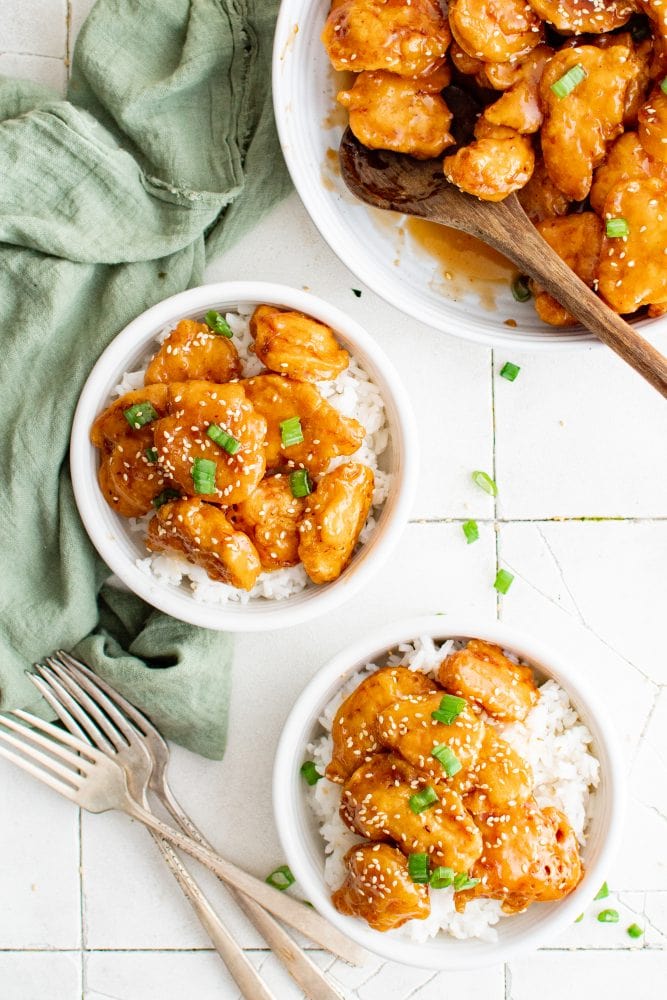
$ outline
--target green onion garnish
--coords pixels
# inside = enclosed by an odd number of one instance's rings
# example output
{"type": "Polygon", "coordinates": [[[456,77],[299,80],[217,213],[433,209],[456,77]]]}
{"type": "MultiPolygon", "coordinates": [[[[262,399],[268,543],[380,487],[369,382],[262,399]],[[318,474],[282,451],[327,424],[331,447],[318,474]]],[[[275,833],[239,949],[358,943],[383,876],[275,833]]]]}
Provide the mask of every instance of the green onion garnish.
{"type": "Polygon", "coordinates": [[[472,473],[472,479],[474,483],[487,493],[495,497],[498,493],[497,483],[485,472],[480,470],[477,470],[472,473]]]}
{"type": "Polygon", "coordinates": [[[353,288],[352,291],[354,295],[358,298],[360,298],[363,292],[359,289],[353,288]]]}
{"type": "Polygon", "coordinates": [[[579,84],[587,77],[587,72],[581,64],[576,64],[567,71],[561,78],[551,85],[550,89],[554,92],[559,99],[562,99],[572,92],[578,84],[579,84]]]}
{"type": "Polygon", "coordinates": [[[447,725],[451,725],[466,706],[466,699],[449,694],[445,694],[442,698],[438,709],[431,713],[432,718],[447,725]]]}
{"type": "Polygon", "coordinates": [[[605,233],[607,237],[614,238],[628,237],[630,231],[628,222],[625,218],[619,217],[614,218],[608,218],[605,222],[605,233]]]}
{"type": "Polygon", "coordinates": [[[576,920],[573,922],[578,923],[582,921],[584,917],[584,913],[581,913],[576,919],[576,920]]]}
{"type": "Polygon", "coordinates": [[[440,744],[432,749],[431,755],[439,761],[448,777],[452,777],[461,770],[462,765],[457,757],[447,744],[440,744]]]}
{"type": "Polygon", "coordinates": [[[479,539],[479,532],[477,522],[474,520],[469,520],[461,526],[468,545],[479,539]]]}
{"type": "Polygon", "coordinates": [[[607,884],[605,880],[594,898],[595,901],[607,898],[609,895],[609,889],[607,884]]]}
{"type": "Polygon", "coordinates": [[[511,288],[512,294],[515,300],[519,302],[525,302],[531,299],[532,295],[528,282],[529,279],[524,275],[519,275],[512,283],[511,288]]]}
{"type": "Polygon", "coordinates": [[[282,865],[276,869],[266,877],[265,882],[278,890],[283,891],[290,887],[296,881],[290,869],[287,865],[282,865]]]}
{"type": "Polygon", "coordinates": [[[506,362],[500,372],[500,376],[511,382],[515,380],[520,371],[520,366],[510,362],[506,362]]]}
{"type": "Polygon", "coordinates": [[[149,423],[157,419],[159,415],[150,402],[147,401],[135,404],[123,412],[126,419],[130,426],[134,429],[139,429],[149,423]]]}
{"type": "Polygon", "coordinates": [[[514,579],[514,575],[503,569],[500,569],[497,574],[494,583],[494,587],[500,594],[507,594],[508,591],[514,579]]]}
{"type": "Polygon", "coordinates": [[[633,922],[627,929],[627,933],[631,938],[636,939],[642,936],[644,932],[640,926],[633,922]]]}
{"type": "Polygon", "coordinates": [[[617,923],[619,920],[619,914],[617,910],[613,909],[606,909],[597,914],[597,921],[604,923],[617,923]]]}
{"type": "Polygon", "coordinates": [[[307,496],[312,492],[312,486],[306,469],[300,469],[290,473],[290,486],[293,497],[300,498],[307,496]]]}
{"type": "Polygon", "coordinates": [[[457,874],[454,880],[454,890],[458,892],[471,888],[480,883],[480,879],[476,878],[471,878],[465,873],[457,874]]]}
{"type": "Polygon", "coordinates": [[[409,874],[413,882],[419,884],[427,884],[429,881],[429,857],[427,853],[413,853],[408,856],[408,868],[409,874]]]}
{"type": "Polygon", "coordinates": [[[233,338],[233,332],[226,320],[220,313],[214,310],[209,310],[205,316],[205,323],[213,333],[223,336],[229,339],[233,338]]]}
{"type": "Polygon", "coordinates": [[[661,91],[665,94],[667,94],[667,77],[666,77],[661,81],[660,86],[661,91]]]}
{"type": "Polygon", "coordinates": [[[315,785],[323,776],[317,769],[313,761],[305,761],[300,768],[300,772],[308,785],[311,786],[315,785]]]}
{"type": "Polygon", "coordinates": [[[159,509],[164,504],[173,500],[180,498],[180,494],[176,491],[172,489],[166,489],[154,498],[153,497],[152,503],[155,509],[159,509]]]}
{"type": "Polygon", "coordinates": [[[304,437],[299,417],[295,416],[280,422],[280,426],[281,440],[283,447],[289,447],[304,442],[304,437]]]}
{"type": "Polygon", "coordinates": [[[145,448],[145,454],[147,459],[149,463],[154,464],[158,459],[158,453],[157,449],[153,447],[145,448]]]}
{"type": "Polygon", "coordinates": [[[241,449],[241,442],[222,428],[215,424],[211,424],[207,430],[207,436],[222,448],[230,455],[234,455],[241,449]]]}
{"type": "Polygon", "coordinates": [[[456,874],[453,869],[447,867],[437,866],[431,874],[430,885],[433,889],[446,888],[453,884],[456,874]]]}
{"type": "Polygon", "coordinates": [[[217,466],[215,461],[209,459],[199,458],[195,458],[193,463],[192,472],[192,476],[195,492],[198,494],[206,495],[215,493],[216,488],[215,483],[217,466]]]}
{"type": "Polygon", "coordinates": [[[411,796],[409,800],[409,806],[413,813],[419,814],[432,805],[439,801],[437,794],[431,786],[428,786],[419,792],[411,796]]]}

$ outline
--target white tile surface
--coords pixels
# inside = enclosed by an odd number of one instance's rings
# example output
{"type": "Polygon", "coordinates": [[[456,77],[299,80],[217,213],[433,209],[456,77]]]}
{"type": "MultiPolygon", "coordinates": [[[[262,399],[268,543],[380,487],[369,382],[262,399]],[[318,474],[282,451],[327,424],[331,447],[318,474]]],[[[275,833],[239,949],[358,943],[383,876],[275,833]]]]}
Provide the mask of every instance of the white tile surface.
{"type": "Polygon", "coordinates": [[[15,952],[0,952],[0,995],[3,1000],[78,1000],[82,996],[81,981],[81,957],[79,953],[15,952]]]}
{"type": "Polygon", "coordinates": [[[0,35],[0,51],[4,51],[32,55],[56,57],[62,61],[66,54],[67,22],[67,0],[21,0],[17,2],[10,1],[3,4],[2,19],[2,31],[0,35]]]}
{"type": "Polygon", "coordinates": [[[664,978],[667,971],[667,954],[643,950],[626,953],[607,953],[599,956],[593,953],[543,953],[528,961],[513,963],[510,968],[508,1000],[553,1000],[565,996],[571,1000],[656,1000],[663,995],[664,978]]]}
{"type": "Polygon", "coordinates": [[[4,52],[0,50],[0,75],[31,80],[50,87],[60,96],[64,95],[66,86],[67,74],[66,68],[62,59],[38,55],[17,54],[10,52],[4,52]]]}

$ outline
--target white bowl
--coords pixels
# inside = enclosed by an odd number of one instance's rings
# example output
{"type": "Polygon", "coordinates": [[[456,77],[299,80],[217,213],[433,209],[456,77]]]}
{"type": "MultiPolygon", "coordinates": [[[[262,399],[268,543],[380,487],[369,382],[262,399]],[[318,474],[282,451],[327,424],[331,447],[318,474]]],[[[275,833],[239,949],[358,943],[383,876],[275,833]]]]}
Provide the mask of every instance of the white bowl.
{"type": "Polygon", "coordinates": [[[302,892],[327,919],[363,947],[387,959],[430,969],[467,969],[500,962],[553,940],[559,932],[572,923],[594,896],[606,876],[612,856],[619,845],[625,801],[625,768],[616,745],[615,734],[596,695],[582,683],[582,667],[526,633],[497,622],[435,616],[399,622],[374,632],[337,655],[320,670],[298,698],[283,729],[274,765],[273,798],[275,819],[285,856],[302,892]],[[298,770],[306,757],[306,745],[323,732],[318,720],[329,701],[353,674],[400,644],[426,635],[439,642],[451,638],[481,638],[502,646],[533,666],[540,680],[552,678],[564,688],[593,737],[593,751],[600,763],[600,783],[595,793],[593,810],[586,845],[582,852],[586,875],[575,891],[559,902],[535,904],[523,913],[499,921],[497,942],[456,940],[442,934],[422,944],[373,931],[362,919],[340,914],[331,903],[330,892],[323,878],[324,844],[307,800],[307,787],[298,770]]]}
{"type": "MultiPolygon", "coordinates": [[[[274,111],[283,153],[295,186],[316,227],[340,259],[372,290],[408,315],[448,334],[494,346],[545,347],[599,343],[593,335],[578,328],[557,329],[539,321],[531,302],[520,304],[513,299],[509,283],[486,283],[483,298],[464,279],[448,283],[437,260],[413,244],[400,215],[370,208],[351,196],[335,168],[340,140],[347,117],[334,98],[346,77],[332,69],[320,37],[330,6],[330,0],[282,0],[275,33],[273,60],[274,111]],[[505,324],[507,318],[516,321],[514,329],[505,324]]],[[[652,340],[664,328],[665,320],[642,320],[633,324],[652,340]]]]}
{"type": "Polygon", "coordinates": [[[75,499],[87,532],[104,561],[126,586],[150,604],[176,618],[205,628],[234,631],[259,631],[295,625],[325,613],[349,599],[367,583],[393,550],[409,517],[418,476],[418,438],[411,404],[394,368],[370,335],[345,313],[313,295],[281,285],[258,282],[235,282],[201,286],[170,297],[140,315],[115,338],[98,360],[85,385],[76,410],[71,437],[71,470],[75,499]],[[339,340],[367,371],[383,395],[390,432],[390,443],[382,458],[392,476],[392,486],[373,533],[337,581],[321,586],[308,585],[304,591],[283,600],[252,599],[249,603],[206,604],[195,600],[185,586],[169,584],[141,570],[136,563],[148,555],[140,535],[130,532],[127,519],[118,516],[105,502],[97,482],[98,453],[89,440],[90,428],[97,414],[106,407],[122,373],[140,368],[160,329],[187,317],[200,318],[210,309],[225,310],[265,303],[302,311],[333,327],[339,340]]]}

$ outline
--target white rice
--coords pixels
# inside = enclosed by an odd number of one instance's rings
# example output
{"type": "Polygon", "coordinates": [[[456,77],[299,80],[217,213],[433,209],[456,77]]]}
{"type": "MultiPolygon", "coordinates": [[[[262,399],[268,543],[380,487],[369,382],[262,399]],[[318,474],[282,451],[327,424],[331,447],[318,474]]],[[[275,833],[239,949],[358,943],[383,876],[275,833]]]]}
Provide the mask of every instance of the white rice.
{"type": "MultiPolygon", "coordinates": [[[[592,736],[577,714],[566,693],[554,680],[548,680],[539,687],[540,698],[524,722],[504,725],[492,720],[502,737],[531,765],[535,779],[534,796],[539,806],[555,806],[567,816],[580,844],[584,845],[594,790],[599,782],[599,764],[591,750],[592,736]]],[[[389,934],[421,943],[443,932],[457,939],[474,938],[490,941],[498,939],[495,924],[508,916],[501,911],[501,901],[482,898],[473,899],[460,914],[455,909],[453,888],[430,890],[431,914],[424,920],[411,920],[389,934]]],[[[320,825],[320,831],[325,843],[325,881],[333,892],[345,879],[344,854],[361,839],[345,825],[339,814],[343,786],[324,777],[308,789],[309,803],[320,825]]],[[[413,643],[406,643],[384,660],[383,664],[398,665],[433,676],[443,659],[451,652],[464,647],[465,643],[451,639],[437,646],[430,637],[421,637],[413,643]]],[[[326,707],[320,719],[324,733],[307,748],[321,774],[331,760],[333,746],[331,733],[334,717],[341,704],[366,676],[379,668],[376,663],[369,663],[346,683],[326,707]]],[[[505,655],[518,662],[514,655],[505,650],[505,655]]]]}
{"type": "MultiPolygon", "coordinates": [[[[359,538],[359,545],[367,543],[376,526],[378,515],[389,493],[391,476],[380,464],[389,442],[389,431],[383,399],[378,387],[359,363],[351,356],[349,366],[335,380],[316,383],[321,395],[340,412],[359,421],[366,428],[366,435],[360,448],[351,456],[342,456],[331,461],[329,471],[349,460],[368,465],[374,471],[375,485],[371,510],[359,538]]],[[[148,555],[136,560],[136,565],[144,572],[172,585],[187,588],[196,601],[213,604],[236,602],[245,604],[254,599],[283,600],[312,586],[302,565],[261,573],[252,591],[244,591],[211,579],[203,569],[192,564],[181,554],[174,552],[148,555]]],[[[263,366],[254,353],[249,321],[252,311],[239,308],[238,312],[225,314],[234,335],[234,340],[242,365],[242,378],[252,377],[262,371],[263,366]]],[[[145,369],[156,348],[150,348],[139,370],[124,373],[113,394],[118,396],[143,386],[145,369]]],[[[152,513],[130,521],[130,530],[144,537],[152,513]]],[[[170,324],[156,335],[155,341],[161,345],[174,327],[170,324]]]]}

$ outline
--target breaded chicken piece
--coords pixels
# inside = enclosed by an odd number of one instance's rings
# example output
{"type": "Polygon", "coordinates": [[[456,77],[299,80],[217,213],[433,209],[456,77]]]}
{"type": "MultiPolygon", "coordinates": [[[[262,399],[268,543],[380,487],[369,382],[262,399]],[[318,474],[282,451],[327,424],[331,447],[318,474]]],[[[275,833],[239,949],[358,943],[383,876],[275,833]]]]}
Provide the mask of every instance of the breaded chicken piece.
{"type": "Polygon", "coordinates": [[[168,485],[154,458],[152,427],[148,426],[132,434],[128,432],[125,437],[118,438],[113,445],[107,445],[102,452],[98,475],[99,486],[106,501],[115,512],[124,517],[139,517],[151,510],[153,501],[168,485]]]}
{"type": "Polygon", "coordinates": [[[542,123],[543,117],[539,102],[539,84],[546,64],[553,54],[553,50],[548,45],[540,45],[521,61],[516,81],[506,90],[498,100],[485,108],[483,115],[490,124],[508,127],[522,134],[530,134],[538,131],[542,123]]]}
{"type": "Polygon", "coordinates": [[[229,513],[230,520],[235,527],[249,536],[257,551],[263,568],[268,571],[296,565],[299,561],[298,549],[299,539],[298,524],[306,505],[305,499],[293,497],[288,476],[278,474],[262,479],[248,498],[233,507],[229,513]]]}
{"type": "Polygon", "coordinates": [[[449,655],[439,667],[437,679],[447,690],[481,705],[490,715],[502,721],[523,721],[537,701],[538,695],[531,667],[517,664],[507,658],[498,646],[478,639],[471,639],[465,648],[449,655]]]}
{"type": "Polygon", "coordinates": [[[348,110],[350,127],[355,136],[368,148],[391,150],[421,159],[435,158],[455,142],[449,131],[452,115],[439,92],[447,85],[448,70],[441,68],[429,76],[411,79],[382,71],[360,73],[350,89],[341,91],[336,98],[348,110]]]}
{"type": "Polygon", "coordinates": [[[184,554],[189,562],[202,567],[211,579],[245,590],[251,590],[261,570],[260,558],[250,539],[231,525],[224,512],[217,507],[197,499],[180,499],[163,504],[149,524],[146,544],[150,551],[157,552],[174,550],[184,554]]]}
{"type": "Polygon", "coordinates": [[[314,583],[326,583],[337,579],[349,563],[371,507],[374,487],[374,474],[370,468],[359,463],[347,462],[322,476],[310,498],[299,526],[299,556],[308,575],[314,583]]]}
{"type": "MultiPolygon", "coordinates": [[[[536,227],[548,244],[589,287],[593,287],[597,277],[603,233],[603,224],[594,212],[583,212],[557,218],[547,219],[537,223],[536,227]]],[[[533,292],[535,309],[541,319],[552,326],[566,326],[575,325],[577,321],[574,316],[535,281],[531,281],[530,285],[533,292]]]]}
{"type": "Polygon", "coordinates": [[[498,811],[526,800],[531,796],[534,784],[532,770],[522,757],[500,736],[492,725],[487,724],[484,731],[484,737],[477,758],[468,773],[473,785],[464,798],[465,807],[474,815],[498,811]]]}
{"type": "Polygon", "coordinates": [[[410,77],[428,74],[443,63],[451,38],[451,34],[447,19],[438,0],[411,0],[410,5],[403,0],[343,0],[333,5],[322,33],[322,40],[335,70],[351,70],[356,72],[382,70],[410,77]]]}
{"type": "Polygon", "coordinates": [[[365,436],[365,429],[358,421],[343,415],[326,401],[314,385],[273,374],[267,374],[244,380],[242,385],[255,410],[265,418],[267,425],[264,453],[267,469],[275,470],[305,467],[316,476],[328,467],[331,459],[341,455],[351,455],[360,447],[365,436]],[[295,417],[299,418],[304,439],[302,443],[286,446],[282,445],[280,423],[295,417]]]}
{"type": "Polygon", "coordinates": [[[542,160],[539,160],[527,184],[517,192],[517,197],[528,217],[534,223],[561,216],[566,214],[570,205],[569,199],[558,189],[549,176],[542,160]]]}
{"type": "Polygon", "coordinates": [[[480,119],[475,131],[477,138],[469,145],[461,148],[453,155],[445,158],[443,168],[446,178],[461,190],[486,201],[501,201],[511,193],[518,190],[527,183],[533,171],[535,159],[531,140],[511,129],[491,125],[480,119]]]}
{"type": "Polygon", "coordinates": [[[542,41],[544,28],[542,23],[526,0],[450,0],[448,7],[450,28],[456,41],[469,55],[486,62],[510,62],[526,54],[542,41]]]}
{"type": "Polygon", "coordinates": [[[313,382],[335,379],[349,364],[349,354],[337,342],[331,328],[315,319],[297,311],[289,311],[266,305],[260,305],[255,310],[250,320],[250,331],[254,341],[255,353],[267,369],[300,381],[313,382]]]}
{"type": "Polygon", "coordinates": [[[667,164],[667,96],[659,86],[651,94],[648,100],[641,108],[638,114],[638,137],[641,144],[646,153],[660,164],[667,164]]]}
{"type": "Polygon", "coordinates": [[[377,731],[378,717],[385,707],[398,700],[434,690],[436,684],[420,672],[412,671],[404,667],[388,667],[375,671],[362,681],[340,706],[333,720],[332,729],[333,750],[331,760],[326,770],[326,777],[331,781],[342,783],[365,760],[378,751],[377,731]]]}
{"type": "Polygon", "coordinates": [[[413,919],[424,919],[430,915],[431,907],[428,886],[414,883],[410,876],[406,859],[399,849],[388,844],[378,843],[374,844],[360,843],[349,850],[343,859],[347,874],[344,884],[332,894],[333,905],[341,913],[362,918],[375,930],[383,932],[401,927],[406,921],[413,919]]]}
{"type": "Polygon", "coordinates": [[[239,377],[241,373],[241,363],[235,346],[231,339],[214,333],[206,324],[184,318],[171,332],[147,367],[144,380],[145,384],[179,382],[190,380],[199,380],[223,383],[239,377]]]}
{"type": "Polygon", "coordinates": [[[481,835],[458,794],[444,784],[438,786],[436,800],[422,811],[416,813],[410,805],[411,798],[430,785],[428,777],[399,757],[389,754],[379,754],[360,766],[344,783],[340,811],[341,817],[349,828],[374,841],[393,838],[403,853],[428,853],[431,863],[453,868],[457,872],[468,871],[482,851],[481,835]]]}
{"type": "Polygon", "coordinates": [[[168,388],[162,385],[151,385],[126,393],[117,399],[100,414],[93,423],[90,434],[91,443],[98,448],[114,443],[135,432],[140,432],[153,424],[153,417],[146,423],[142,422],[149,414],[140,414],[141,420],[135,424],[131,423],[125,413],[135,407],[149,404],[159,418],[166,415],[168,406],[168,388]]]}
{"type": "Polygon", "coordinates": [[[573,0],[529,0],[530,5],[543,21],[549,21],[559,33],[579,35],[586,33],[595,34],[612,31],[625,24],[638,9],[635,0],[573,0]]]}
{"type": "Polygon", "coordinates": [[[632,179],[642,180],[649,176],[667,176],[667,170],[651,159],[639,141],[637,134],[633,132],[625,132],[609,147],[605,161],[596,169],[590,193],[591,208],[602,217],[604,210],[604,204],[609,193],[617,185],[632,179]]]}

